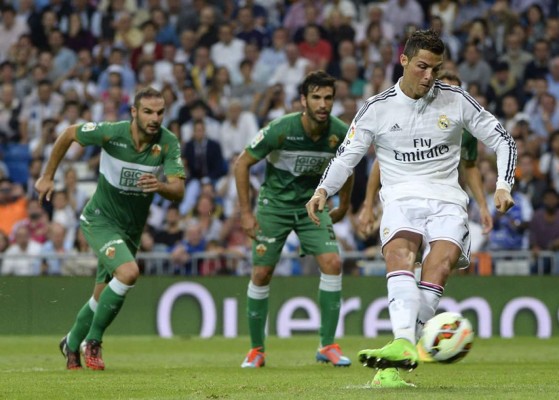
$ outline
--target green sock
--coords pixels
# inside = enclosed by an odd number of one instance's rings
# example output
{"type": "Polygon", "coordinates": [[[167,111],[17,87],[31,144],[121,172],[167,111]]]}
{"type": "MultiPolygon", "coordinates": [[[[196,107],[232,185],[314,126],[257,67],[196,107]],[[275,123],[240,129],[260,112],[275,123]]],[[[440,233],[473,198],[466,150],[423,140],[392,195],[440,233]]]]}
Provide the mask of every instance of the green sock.
{"type": "Polygon", "coordinates": [[[108,284],[101,293],[98,303],[97,309],[93,318],[90,330],[86,338],[88,340],[97,340],[101,343],[104,332],[114,319],[120,310],[124,301],[125,297],[117,294],[111,288],[108,284]]]}
{"type": "Polygon", "coordinates": [[[334,343],[335,334],[338,322],[341,303],[341,291],[329,291],[319,290],[319,301],[321,313],[321,325],[320,332],[321,346],[326,346],[334,343]]]}
{"type": "Polygon", "coordinates": [[[90,329],[91,324],[94,316],[94,312],[91,308],[88,301],[80,310],[77,315],[76,319],[72,327],[68,336],[67,344],[69,349],[74,352],[78,350],[81,343],[86,336],[90,329]]]}
{"type": "Polygon", "coordinates": [[[251,338],[251,348],[261,347],[264,352],[265,328],[268,311],[268,298],[262,299],[255,299],[248,297],[248,301],[247,312],[250,336],[251,338]]]}

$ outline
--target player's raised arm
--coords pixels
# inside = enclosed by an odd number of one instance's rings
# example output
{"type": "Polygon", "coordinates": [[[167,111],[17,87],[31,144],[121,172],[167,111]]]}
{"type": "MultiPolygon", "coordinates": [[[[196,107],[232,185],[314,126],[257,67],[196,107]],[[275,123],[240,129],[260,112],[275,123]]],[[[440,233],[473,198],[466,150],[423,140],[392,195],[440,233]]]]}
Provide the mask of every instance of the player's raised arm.
{"type": "Polygon", "coordinates": [[[72,143],[72,142],[77,141],[76,131],[77,133],[77,125],[72,125],[65,129],[63,133],[56,139],[50,156],[43,173],[35,184],[35,188],[37,191],[39,196],[39,200],[42,204],[43,198],[50,202],[51,195],[54,189],[54,177],[57,169],[61,161],[64,157],[72,143]]]}

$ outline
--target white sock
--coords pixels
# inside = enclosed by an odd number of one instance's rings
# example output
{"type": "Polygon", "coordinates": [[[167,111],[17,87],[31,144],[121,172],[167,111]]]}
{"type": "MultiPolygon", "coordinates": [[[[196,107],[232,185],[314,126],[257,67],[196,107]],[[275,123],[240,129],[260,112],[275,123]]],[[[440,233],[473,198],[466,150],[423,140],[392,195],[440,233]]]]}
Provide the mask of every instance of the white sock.
{"type": "Polygon", "coordinates": [[[89,300],[88,304],[91,310],[94,312],[96,311],[98,304],[98,303],[93,296],[89,299],[89,300]]]}
{"type": "Polygon", "coordinates": [[[330,292],[337,292],[341,291],[342,287],[342,275],[329,275],[321,273],[319,286],[319,290],[330,292]]]}
{"type": "Polygon", "coordinates": [[[121,296],[125,296],[125,295],[128,291],[134,287],[134,285],[127,285],[121,282],[116,278],[113,277],[109,283],[108,285],[114,293],[121,296]]]}
{"type": "Polygon", "coordinates": [[[249,297],[256,300],[261,300],[265,299],[269,297],[270,287],[269,285],[263,286],[258,286],[254,285],[252,281],[250,281],[248,286],[247,295],[249,297]]]}
{"type": "Polygon", "coordinates": [[[420,299],[419,290],[413,273],[405,270],[399,270],[387,274],[387,284],[389,304],[389,311],[392,328],[395,339],[402,338],[406,339],[415,344],[415,339],[416,321],[418,314],[420,299]]]}
{"type": "Polygon", "coordinates": [[[437,309],[444,290],[442,286],[424,281],[420,281],[418,285],[421,300],[416,324],[416,338],[418,341],[421,336],[425,323],[435,315],[437,309]]]}

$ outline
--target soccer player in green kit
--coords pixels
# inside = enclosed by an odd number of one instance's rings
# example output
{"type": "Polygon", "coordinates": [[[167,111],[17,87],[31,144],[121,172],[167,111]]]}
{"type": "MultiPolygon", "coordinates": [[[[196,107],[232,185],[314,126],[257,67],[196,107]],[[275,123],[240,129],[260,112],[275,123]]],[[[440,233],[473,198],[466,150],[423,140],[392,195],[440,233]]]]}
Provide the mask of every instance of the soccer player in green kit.
{"type": "Polygon", "coordinates": [[[298,234],[303,254],[315,255],[321,271],[318,297],[321,313],[320,343],[316,356],[317,361],[331,363],[335,366],[349,366],[352,362],[343,355],[338,344],[333,342],[338,322],[341,300],[342,272],[337,243],[332,224],[342,219],[348,209],[353,181],[352,175],[340,191],[340,205],[321,215],[321,226],[316,226],[308,217],[305,207],[306,200],[311,196],[322,174],[342,143],[347,132],[347,125],[337,118],[330,115],[335,95],[335,79],[322,71],[308,73],[302,84],[300,98],[305,111],[286,115],[275,120],[265,127],[239,157],[235,165],[235,175],[243,229],[253,240],[253,267],[247,294],[248,300],[247,312],[251,339],[251,348],[241,366],[245,368],[257,368],[265,366],[265,330],[271,279],[286,239],[292,230],[298,234]],[[257,214],[253,214],[249,193],[249,171],[251,166],[266,157],[266,177],[258,197],[257,214]]]}
{"type": "Polygon", "coordinates": [[[39,199],[49,201],[54,188],[54,177],[56,170],[71,144],[77,141],[81,146],[94,145],[102,147],[97,190],[80,215],[80,224],[87,241],[98,257],[98,268],[93,295],[78,313],[75,322],[70,331],[60,342],[60,348],[67,361],[67,369],[81,369],[79,346],[84,339],[86,344],[84,355],[86,366],[94,370],[103,370],[105,366],[100,352],[103,334],[120,310],[126,294],[134,285],[140,273],[135,257],[139,245],[140,237],[148,216],[150,205],[155,192],[172,201],[180,201],[184,194],[185,171],[180,156],[180,147],[177,137],[161,125],[165,108],[165,103],[161,93],[151,88],[144,88],[136,94],[131,112],[132,120],[113,123],[87,123],[68,127],[57,139],[43,174],[36,183],[35,188],[39,194],[39,199]],[[162,173],[167,179],[159,179],[162,173]]]}

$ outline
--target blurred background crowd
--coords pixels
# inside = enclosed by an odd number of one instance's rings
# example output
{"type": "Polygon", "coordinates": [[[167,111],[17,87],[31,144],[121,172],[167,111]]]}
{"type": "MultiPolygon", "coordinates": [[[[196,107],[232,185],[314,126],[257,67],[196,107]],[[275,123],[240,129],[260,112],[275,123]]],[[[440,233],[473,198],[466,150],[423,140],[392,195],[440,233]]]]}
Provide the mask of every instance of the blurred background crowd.
{"type": "MultiPolygon", "coordinates": [[[[297,88],[307,72],[322,68],[337,78],[336,97],[332,113],[349,124],[366,99],[392,86],[403,73],[398,60],[408,35],[415,30],[429,28],[438,32],[448,47],[444,69],[458,74],[466,90],[483,106],[494,113],[513,136],[518,147],[517,183],[514,189],[515,207],[505,215],[494,215],[495,227],[489,236],[480,234],[478,212],[474,200],[470,205],[474,252],[525,250],[537,258],[541,251],[559,252],[559,9],[557,0],[442,0],[438,1],[402,0],[375,1],[339,0],[0,0],[0,253],[7,255],[0,266],[1,275],[92,275],[97,264],[88,247],[79,229],[79,214],[95,187],[100,149],[72,147],[57,175],[57,190],[50,203],[40,206],[33,188],[58,134],[73,123],[127,120],[135,90],[149,85],[163,92],[166,102],[164,124],[180,138],[187,175],[185,200],[177,204],[155,197],[139,252],[166,256],[140,260],[145,273],[214,275],[218,274],[247,275],[250,270],[250,243],[240,227],[232,165],[237,155],[270,120],[301,109],[297,88]],[[196,254],[211,255],[199,259],[196,254]]],[[[375,156],[373,148],[355,169],[356,179],[350,212],[335,228],[342,253],[378,257],[378,236],[360,237],[355,223],[363,199],[368,172],[375,156]]],[[[480,143],[478,160],[490,206],[496,182],[495,155],[480,143]]],[[[308,260],[288,256],[277,266],[276,274],[293,275],[317,273],[308,260]]],[[[261,162],[252,169],[252,188],[256,196],[265,170],[261,162]]],[[[298,254],[298,240],[293,234],[286,245],[285,254],[298,254]]],[[[559,265],[551,259],[539,272],[559,274],[559,265]]],[[[356,259],[346,262],[345,273],[360,273],[356,259]]]]}

